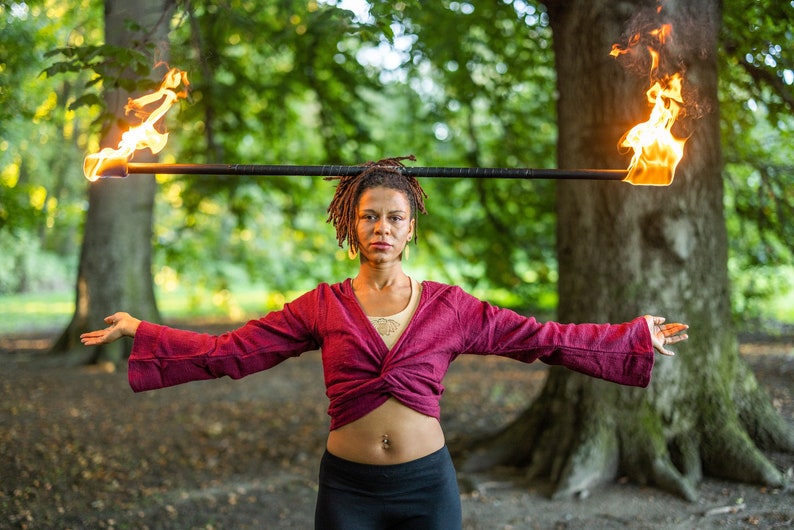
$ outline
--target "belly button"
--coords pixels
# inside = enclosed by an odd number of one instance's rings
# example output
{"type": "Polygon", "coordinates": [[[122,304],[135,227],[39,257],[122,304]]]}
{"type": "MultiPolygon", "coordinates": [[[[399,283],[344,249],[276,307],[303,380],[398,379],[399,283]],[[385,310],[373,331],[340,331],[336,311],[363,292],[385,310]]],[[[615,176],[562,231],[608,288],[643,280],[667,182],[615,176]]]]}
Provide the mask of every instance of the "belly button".
{"type": "Polygon", "coordinates": [[[389,434],[384,434],[382,438],[382,444],[384,449],[390,449],[390,441],[388,435],[389,434]]]}

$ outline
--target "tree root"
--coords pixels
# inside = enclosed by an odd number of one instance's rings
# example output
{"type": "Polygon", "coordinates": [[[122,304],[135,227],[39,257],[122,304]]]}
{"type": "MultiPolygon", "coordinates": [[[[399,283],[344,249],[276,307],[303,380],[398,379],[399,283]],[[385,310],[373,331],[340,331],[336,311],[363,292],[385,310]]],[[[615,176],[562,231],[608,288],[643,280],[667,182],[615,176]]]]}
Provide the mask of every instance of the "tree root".
{"type": "MultiPolygon", "coordinates": [[[[781,487],[785,485],[785,477],[760,450],[747,433],[734,410],[726,411],[722,409],[721,414],[710,416],[714,421],[706,422],[701,434],[703,438],[701,449],[704,470],[707,475],[747,483],[752,483],[772,487],[781,487]]],[[[726,408],[718,404],[720,409],[726,408]]]]}
{"type": "Polygon", "coordinates": [[[685,417],[668,418],[640,391],[618,387],[563,371],[551,370],[541,395],[519,418],[495,436],[480,442],[463,458],[459,468],[464,471],[480,471],[496,465],[513,465],[525,468],[528,480],[552,485],[551,496],[556,499],[583,494],[599,484],[623,475],[637,483],[653,485],[689,501],[697,500],[697,486],[704,475],[773,487],[785,487],[786,479],[760,449],[790,451],[794,446],[794,429],[776,412],[764,390],[756,382],[750,368],[738,368],[734,373],[734,381],[728,385],[706,385],[712,391],[691,397],[695,407],[685,417]]]}
{"type": "Polygon", "coordinates": [[[619,434],[621,438],[621,469],[630,478],[638,483],[655,485],[664,491],[681,497],[691,502],[697,500],[696,485],[701,476],[700,459],[693,438],[688,440],[683,437],[675,437],[668,442],[664,435],[664,427],[659,416],[648,403],[643,403],[633,415],[625,419],[619,426],[619,434]]]}
{"type": "Polygon", "coordinates": [[[794,426],[784,421],[772,404],[770,397],[764,388],[758,384],[752,371],[741,362],[736,374],[737,382],[732,401],[737,405],[737,412],[743,428],[760,449],[770,451],[794,452],[794,426]]]}
{"type": "MultiPolygon", "coordinates": [[[[582,495],[595,486],[615,477],[618,469],[618,439],[611,422],[599,421],[590,421],[584,428],[578,438],[577,443],[566,460],[564,466],[556,476],[556,487],[552,495],[552,499],[561,499],[576,495],[582,495]]],[[[530,478],[533,478],[530,471],[530,478]]]]}

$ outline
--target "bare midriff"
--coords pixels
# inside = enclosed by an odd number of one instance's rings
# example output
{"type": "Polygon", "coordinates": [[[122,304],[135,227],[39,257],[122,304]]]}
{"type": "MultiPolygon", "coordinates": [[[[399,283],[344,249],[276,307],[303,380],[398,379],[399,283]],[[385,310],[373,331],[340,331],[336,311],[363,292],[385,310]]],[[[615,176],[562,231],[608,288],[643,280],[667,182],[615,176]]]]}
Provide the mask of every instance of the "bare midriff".
{"type": "Polygon", "coordinates": [[[445,440],[440,424],[436,418],[422,414],[402,404],[394,398],[390,398],[382,405],[365,416],[330,432],[327,443],[327,448],[330,453],[343,459],[363,464],[384,465],[398,464],[412,461],[436,452],[444,446],[445,440]]]}

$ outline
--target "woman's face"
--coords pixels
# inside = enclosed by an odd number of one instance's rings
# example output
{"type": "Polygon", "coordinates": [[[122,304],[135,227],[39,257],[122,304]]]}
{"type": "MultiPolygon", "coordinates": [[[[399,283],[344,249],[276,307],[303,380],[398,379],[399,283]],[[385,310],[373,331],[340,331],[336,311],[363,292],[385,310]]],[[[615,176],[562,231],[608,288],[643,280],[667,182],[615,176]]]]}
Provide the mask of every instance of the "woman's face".
{"type": "Polygon", "coordinates": [[[411,216],[410,204],[404,192],[384,187],[375,187],[364,191],[360,197],[357,209],[356,232],[359,244],[359,251],[363,260],[378,263],[386,263],[395,260],[399,261],[403,250],[407,242],[414,236],[414,221],[411,216]]]}

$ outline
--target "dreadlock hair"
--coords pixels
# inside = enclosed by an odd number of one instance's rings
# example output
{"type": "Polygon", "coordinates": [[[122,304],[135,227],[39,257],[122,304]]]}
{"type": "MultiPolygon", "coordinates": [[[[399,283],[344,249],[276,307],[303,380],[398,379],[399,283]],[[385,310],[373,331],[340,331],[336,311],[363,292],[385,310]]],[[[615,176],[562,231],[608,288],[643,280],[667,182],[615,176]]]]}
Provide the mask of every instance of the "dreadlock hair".
{"type": "Polygon", "coordinates": [[[360,197],[365,190],[376,187],[384,187],[403,192],[407,197],[411,210],[410,214],[412,219],[417,220],[418,212],[427,214],[424,202],[427,195],[415,177],[404,175],[401,168],[405,167],[401,160],[416,160],[414,155],[400,157],[388,158],[375,162],[371,161],[361,165],[366,168],[356,176],[326,177],[326,180],[338,180],[334,195],[327,211],[329,215],[326,221],[332,223],[336,230],[339,247],[342,248],[346,240],[352,249],[357,250],[359,244],[356,233],[357,213],[357,208],[360,197]]]}

